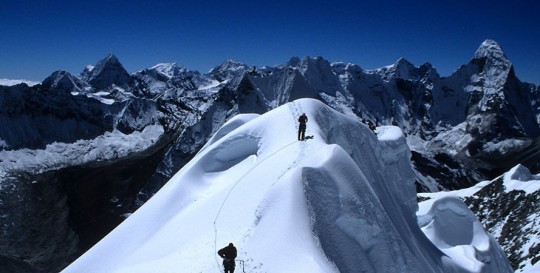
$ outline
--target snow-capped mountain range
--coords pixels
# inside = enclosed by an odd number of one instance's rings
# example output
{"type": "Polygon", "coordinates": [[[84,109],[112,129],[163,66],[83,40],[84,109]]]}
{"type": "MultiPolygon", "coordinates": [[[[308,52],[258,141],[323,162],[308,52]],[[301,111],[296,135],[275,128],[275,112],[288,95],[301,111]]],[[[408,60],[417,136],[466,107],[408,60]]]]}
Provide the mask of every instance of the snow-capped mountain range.
{"type": "MultiPolygon", "coordinates": [[[[201,150],[211,138],[222,137],[230,132],[222,128],[237,128],[238,124],[223,126],[236,115],[248,113],[262,114],[300,98],[316,99],[360,123],[369,121],[379,126],[394,124],[403,130],[410,151],[414,185],[419,192],[432,192],[470,187],[481,181],[494,179],[520,162],[534,173],[540,172],[538,161],[538,137],[540,133],[538,101],[540,97],[538,86],[519,81],[510,62],[499,45],[491,40],[485,40],[468,63],[460,67],[449,77],[441,77],[429,62],[417,67],[401,57],[395,64],[374,70],[364,70],[358,65],[339,62],[332,63],[320,57],[293,58],[285,64],[273,67],[253,67],[230,60],[204,74],[173,64],[164,63],[129,75],[115,56],[111,54],[93,66],[87,66],[80,75],[58,70],[40,84],[29,86],[25,84],[0,86],[0,208],[4,244],[0,244],[0,259],[22,272],[50,272],[63,267],[93,245],[151,197],[201,150]]],[[[296,131],[283,128],[283,133],[294,139],[296,131]]]]}

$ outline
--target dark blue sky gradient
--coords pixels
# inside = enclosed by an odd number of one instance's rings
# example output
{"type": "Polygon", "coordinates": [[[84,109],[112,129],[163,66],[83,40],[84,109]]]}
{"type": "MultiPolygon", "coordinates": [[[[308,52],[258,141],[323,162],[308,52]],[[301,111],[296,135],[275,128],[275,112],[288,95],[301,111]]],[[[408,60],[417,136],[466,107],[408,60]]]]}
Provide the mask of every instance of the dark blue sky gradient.
{"type": "Polygon", "coordinates": [[[187,68],[205,72],[229,59],[256,66],[284,64],[293,56],[321,56],[329,60],[357,64],[367,70],[391,64],[402,56],[417,66],[430,61],[442,76],[448,76],[461,65],[468,63],[480,44],[487,38],[498,41],[515,68],[517,76],[523,81],[540,84],[540,2],[533,0],[496,1],[387,1],[285,1],[279,0],[253,1],[101,1],[9,1],[0,3],[0,78],[42,80],[57,70],[65,70],[78,75],[87,64],[95,64],[110,52],[115,54],[130,73],[135,72],[162,62],[175,62],[187,68]]]}

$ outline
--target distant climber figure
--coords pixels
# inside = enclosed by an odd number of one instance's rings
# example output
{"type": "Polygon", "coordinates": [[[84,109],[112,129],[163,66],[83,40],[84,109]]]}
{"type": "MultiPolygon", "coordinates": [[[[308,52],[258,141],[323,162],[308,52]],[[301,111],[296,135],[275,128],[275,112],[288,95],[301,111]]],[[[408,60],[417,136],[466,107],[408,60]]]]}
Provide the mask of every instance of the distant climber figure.
{"type": "Polygon", "coordinates": [[[299,118],[298,120],[299,122],[298,139],[303,141],[305,138],[306,124],[308,120],[308,118],[304,112],[299,118]]]}
{"type": "Polygon", "coordinates": [[[229,245],[224,248],[220,249],[217,254],[221,257],[223,258],[223,262],[224,270],[225,273],[234,273],[235,267],[235,259],[237,256],[237,250],[233,243],[230,243],[229,245]]]}
{"type": "Polygon", "coordinates": [[[376,127],[375,124],[373,124],[369,119],[367,122],[368,127],[374,132],[376,131],[376,127]]]}

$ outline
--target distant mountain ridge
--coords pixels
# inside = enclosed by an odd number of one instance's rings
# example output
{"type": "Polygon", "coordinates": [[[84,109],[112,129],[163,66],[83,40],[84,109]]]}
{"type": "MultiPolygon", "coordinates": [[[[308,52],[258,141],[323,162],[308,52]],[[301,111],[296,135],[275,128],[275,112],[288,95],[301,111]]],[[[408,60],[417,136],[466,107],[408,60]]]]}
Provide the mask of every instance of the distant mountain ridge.
{"type": "MultiPolygon", "coordinates": [[[[441,77],[433,66],[427,63],[417,67],[401,57],[396,63],[379,69],[365,70],[358,65],[339,62],[330,62],[321,57],[292,58],[287,63],[272,67],[256,67],[229,60],[204,74],[173,64],[162,64],[130,74],[124,68],[116,56],[109,54],[95,65],[86,67],[79,76],[65,71],[54,72],[40,84],[32,86],[24,84],[0,87],[0,128],[7,128],[0,131],[0,159],[15,157],[22,150],[44,150],[54,155],[57,151],[51,148],[54,143],[63,142],[75,150],[79,140],[94,140],[108,132],[115,131],[127,135],[142,131],[150,126],[162,126],[164,134],[146,151],[135,150],[120,159],[114,151],[100,151],[101,158],[74,163],[59,163],[48,168],[46,174],[23,164],[0,161],[0,177],[4,188],[15,187],[8,193],[32,198],[31,190],[22,192],[27,187],[32,188],[33,181],[43,181],[62,188],[58,193],[47,197],[50,201],[67,200],[55,213],[69,213],[66,222],[54,225],[65,227],[66,233],[56,239],[85,242],[65,255],[65,260],[87,248],[111,229],[111,222],[118,222],[148,199],[200,150],[227,120],[239,113],[264,113],[281,105],[299,98],[314,98],[361,121],[370,121],[378,125],[393,124],[402,128],[412,151],[412,159],[418,192],[468,187],[479,181],[495,178],[518,163],[524,164],[534,173],[540,172],[537,153],[540,130],[539,88],[535,85],[521,82],[499,44],[490,39],[482,43],[469,62],[447,77],[441,77]],[[89,211],[92,224],[82,221],[78,215],[89,211]],[[143,165],[138,172],[127,171],[143,165]],[[86,200],[85,195],[97,196],[91,200],[86,200]]],[[[62,267],[62,261],[52,264],[49,255],[40,259],[22,258],[37,269],[51,266],[62,267]]],[[[0,251],[10,257],[20,256],[28,251],[23,247],[0,251]]],[[[36,205],[20,212],[38,213],[44,209],[36,205]]],[[[57,247],[52,243],[43,245],[35,253],[57,247]]],[[[8,229],[6,239],[19,236],[16,230],[8,229]]],[[[51,235],[40,234],[31,238],[46,241],[51,235]]],[[[285,128],[283,133],[295,138],[295,130],[285,128]]],[[[12,206],[22,205],[15,200],[12,206]]]]}

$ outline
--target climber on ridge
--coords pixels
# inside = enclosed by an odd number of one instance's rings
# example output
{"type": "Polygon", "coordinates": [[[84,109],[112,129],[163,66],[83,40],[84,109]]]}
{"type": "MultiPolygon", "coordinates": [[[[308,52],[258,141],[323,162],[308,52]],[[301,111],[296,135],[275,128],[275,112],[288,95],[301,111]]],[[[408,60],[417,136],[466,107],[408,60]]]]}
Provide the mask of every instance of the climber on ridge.
{"type": "Polygon", "coordinates": [[[237,250],[233,243],[230,243],[229,245],[224,248],[220,249],[217,253],[223,260],[224,272],[227,273],[234,273],[235,267],[235,259],[237,256],[237,250]]]}
{"type": "Polygon", "coordinates": [[[305,140],[306,122],[307,124],[308,118],[304,112],[299,118],[298,120],[299,122],[298,139],[299,140],[305,140]]]}

